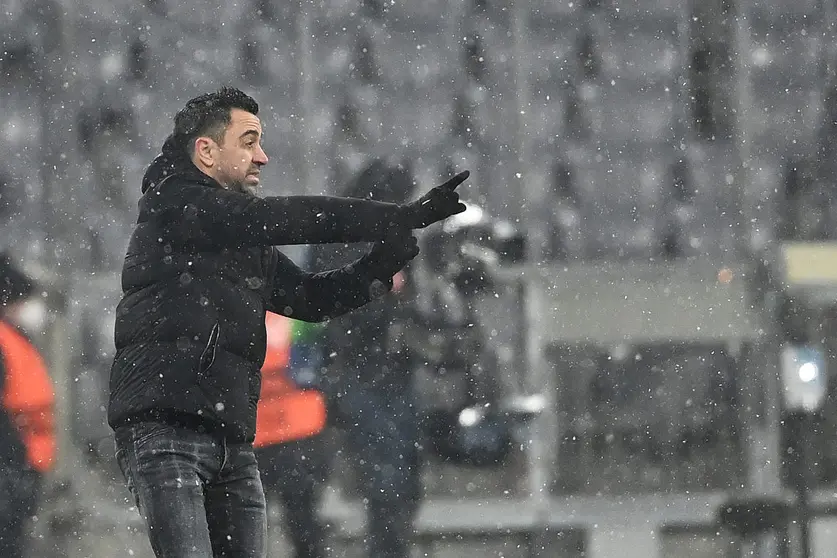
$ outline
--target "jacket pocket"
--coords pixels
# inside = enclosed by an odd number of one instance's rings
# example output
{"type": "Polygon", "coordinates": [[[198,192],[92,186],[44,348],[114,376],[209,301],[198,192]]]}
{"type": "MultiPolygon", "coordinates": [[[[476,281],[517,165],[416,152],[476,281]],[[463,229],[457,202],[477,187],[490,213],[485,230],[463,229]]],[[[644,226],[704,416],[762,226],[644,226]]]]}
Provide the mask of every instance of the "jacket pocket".
{"type": "Polygon", "coordinates": [[[220,332],[220,325],[216,322],[213,326],[206,344],[201,353],[198,368],[198,374],[200,378],[213,364],[215,360],[220,332]]]}

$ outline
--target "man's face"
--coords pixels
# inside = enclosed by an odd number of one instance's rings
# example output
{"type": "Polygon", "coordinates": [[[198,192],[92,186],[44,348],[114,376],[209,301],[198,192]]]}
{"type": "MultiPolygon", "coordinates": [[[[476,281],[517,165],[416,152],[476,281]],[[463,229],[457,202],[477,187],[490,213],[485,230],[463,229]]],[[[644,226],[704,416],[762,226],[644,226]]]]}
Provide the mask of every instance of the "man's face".
{"type": "Polygon", "coordinates": [[[222,142],[218,147],[216,161],[217,165],[214,178],[225,187],[232,190],[256,195],[260,181],[260,169],[269,161],[261,145],[262,131],[261,123],[258,117],[241,109],[231,109],[231,122],[225,130],[222,142]]]}

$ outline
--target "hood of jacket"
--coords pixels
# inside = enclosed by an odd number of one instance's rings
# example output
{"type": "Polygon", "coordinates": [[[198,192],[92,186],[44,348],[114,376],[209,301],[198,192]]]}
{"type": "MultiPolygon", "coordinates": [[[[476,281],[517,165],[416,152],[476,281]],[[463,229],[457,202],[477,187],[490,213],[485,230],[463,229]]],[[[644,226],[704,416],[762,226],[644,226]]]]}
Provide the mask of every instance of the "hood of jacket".
{"type": "Polygon", "coordinates": [[[142,190],[143,194],[169,176],[176,174],[192,174],[209,178],[196,167],[182,147],[182,141],[176,136],[172,134],[165,140],[161,152],[151,163],[144,174],[142,181],[142,190]]]}

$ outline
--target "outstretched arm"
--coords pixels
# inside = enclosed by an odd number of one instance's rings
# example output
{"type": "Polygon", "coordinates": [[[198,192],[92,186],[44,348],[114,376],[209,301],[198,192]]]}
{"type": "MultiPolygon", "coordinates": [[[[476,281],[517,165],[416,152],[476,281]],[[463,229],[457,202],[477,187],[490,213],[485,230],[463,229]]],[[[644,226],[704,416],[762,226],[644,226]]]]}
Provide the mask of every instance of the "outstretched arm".
{"type": "Polygon", "coordinates": [[[181,233],[186,237],[181,240],[206,248],[331,243],[374,241],[384,238],[388,230],[405,220],[405,209],[400,205],[356,199],[321,196],[296,196],[257,198],[241,193],[203,185],[172,180],[173,184],[162,184],[159,191],[151,190],[143,200],[150,215],[172,224],[172,233],[181,233]]]}
{"type": "Polygon", "coordinates": [[[246,194],[174,178],[147,192],[141,201],[141,219],[158,219],[168,224],[170,235],[199,248],[207,250],[230,247],[336,243],[371,242],[381,240],[392,230],[398,228],[420,228],[464,210],[454,189],[469,176],[466,171],[434,189],[416,202],[400,205],[360,199],[323,196],[295,196],[255,198],[246,194]]]}

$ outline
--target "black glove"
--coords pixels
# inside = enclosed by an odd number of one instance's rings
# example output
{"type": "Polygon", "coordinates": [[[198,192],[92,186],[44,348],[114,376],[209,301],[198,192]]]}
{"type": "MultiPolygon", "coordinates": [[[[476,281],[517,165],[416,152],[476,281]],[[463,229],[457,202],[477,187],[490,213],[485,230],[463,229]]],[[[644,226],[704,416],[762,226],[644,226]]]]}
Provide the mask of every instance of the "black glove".
{"type": "Polygon", "coordinates": [[[377,279],[392,286],[392,277],[418,255],[419,249],[417,240],[409,229],[392,228],[384,240],[376,242],[365,258],[373,278],[377,279]]]}
{"type": "Polygon", "coordinates": [[[422,228],[462,212],[467,208],[460,201],[459,196],[455,189],[469,177],[469,171],[465,171],[455,176],[443,184],[434,188],[418,200],[403,206],[406,214],[405,225],[412,229],[422,228]]]}

